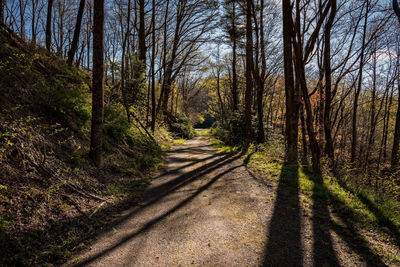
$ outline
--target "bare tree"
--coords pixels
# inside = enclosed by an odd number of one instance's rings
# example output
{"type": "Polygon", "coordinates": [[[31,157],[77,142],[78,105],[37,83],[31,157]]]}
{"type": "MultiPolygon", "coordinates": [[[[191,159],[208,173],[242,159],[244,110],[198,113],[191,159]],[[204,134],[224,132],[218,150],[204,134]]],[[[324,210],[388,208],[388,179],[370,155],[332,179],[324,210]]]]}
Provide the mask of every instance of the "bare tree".
{"type": "Polygon", "coordinates": [[[54,0],[48,0],[47,12],[46,25],[46,48],[50,53],[51,45],[51,38],[52,30],[51,32],[52,14],[52,8],[54,0]]]}
{"type": "Polygon", "coordinates": [[[253,40],[252,17],[252,10],[253,0],[247,0],[246,3],[246,79],[245,102],[245,120],[246,126],[245,130],[246,134],[246,148],[250,144],[252,137],[252,113],[251,115],[252,107],[252,101],[253,79],[253,40]]]}
{"type": "Polygon", "coordinates": [[[298,131],[299,105],[298,92],[296,92],[294,84],[293,59],[292,45],[293,41],[293,36],[292,5],[290,0],[282,0],[283,18],[283,39],[284,61],[285,84],[286,114],[285,137],[286,141],[285,160],[287,164],[298,164],[298,131]]]}
{"type": "Polygon", "coordinates": [[[151,113],[151,129],[154,134],[155,129],[156,119],[156,107],[155,86],[155,68],[156,38],[156,25],[155,18],[156,14],[155,13],[156,11],[155,0],[152,0],[152,17],[151,21],[152,25],[152,45],[151,66],[151,104],[152,108],[151,113]]]}
{"type": "Polygon", "coordinates": [[[104,66],[104,58],[103,60],[104,52],[104,0],[96,0],[94,2],[93,47],[93,77],[92,81],[93,85],[92,92],[92,113],[91,136],[90,154],[95,164],[98,168],[102,168],[103,164],[102,154],[103,136],[104,110],[104,90],[103,86],[104,66]]]}
{"type": "Polygon", "coordinates": [[[145,23],[145,1],[143,0],[139,0],[139,29],[138,33],[139,51],[139,58],[145,65],[146,63],[146,42],[145,23]]]}
{"type": "MultiPolygon", "coordinates": [[[[400,139],[400,97],[398,100],[398,111],[397,109],[395,128],[393,145],[392,152],[391,166],[394,168],[398,167],[399,163],[399,159],[398,155],[399,153],[400,139]]],[[[400,8],[397,0],[393,0],[393,7],[395,12],[398,17],[400,23],[400,8]]],[[[400,94],[400,80],[398,77],[399,81],[399,96],[400,94]]],[[[398,58],[399,56],[399,52],[397,56],[398,58]]]]}
{"type": "Polygon", "coordinates": [[[357,141],[358,137],[357,126],[357,122],[358,102],[359,98],[362,87],[363,74],[364,60],[366,45],[367,30],[368,22],[368,18],[370,10],[370,0],[366,0],[365,4],[366,6],[366,10],[364,20],[362,39],[361,49],[360,56],[360,63],[359,70],[358,85],[355,92],[354,98],[353,109],[352,132],[351,156],[351,162],[355,162],[356,157],[357,141]]]}
{"type": "Polygon", "coordinates": [[[325,146],[325,151],[333,164],[334,161],[334,150],[331,129],[332,125],[331,118],[332,89],[332,84],[331,53],[331,44],[330,46],[331,38],[331,31],[333,24],[337,11],[337,4],[336,0],[331,0],[330,3],[331,6],[330,15],[324,29],[324,59],[325,81],[325,92],[324,115],[323,117],[324,121],[324,129],[326,145],[325,146]]]}
{"type": "Polygon", "coordinates": [[[4,12],[5,0],[0,0],[0,23],[4,23],[4,12]]]}
{"type": "Polygon", "coordinates": [[[80,1],[77,18],[75,27],[74,34],[70,50],[69,49],[68,57],[67,61],[68,65],[72,65],[74,58],[78,45],[81,28],[83,13],[85,5],[85,0],[80,0],[80,1]]]}

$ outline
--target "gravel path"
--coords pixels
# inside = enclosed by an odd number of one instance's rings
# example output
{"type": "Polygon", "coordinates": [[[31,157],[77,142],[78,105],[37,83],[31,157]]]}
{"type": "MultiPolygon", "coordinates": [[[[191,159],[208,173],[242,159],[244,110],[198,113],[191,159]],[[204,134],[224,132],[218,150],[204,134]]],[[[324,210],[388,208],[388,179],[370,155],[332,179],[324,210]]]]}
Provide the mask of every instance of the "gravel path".
{"type": "Polygon", "coordinates": [[[314,261],[319,266],[328,266],[341,265],[346,266],[359,265],[356,255],[352,255],[350,249],[335,239],[318,239],[320,247],[314,250],[319,254],[313,256],[313,225],[310,219],[302,214],[299,207],[299,196],[285,187],[284,183],[274,185],[261,183],[247,171],[239,155],[228,155],[217,152],[209,143],[207,137],[196,137],[182,145],[174,146],[169,154],[166,169],[153,179],[153,183],[145,193],[144,199],[140,205],[121,214],[122,221],[97,238],[93,245],[75,259],[79,265],[102,266],[260,266],[312,266],[314,261]],[[330,249],[324,253],[324,248],[330,249]]]}

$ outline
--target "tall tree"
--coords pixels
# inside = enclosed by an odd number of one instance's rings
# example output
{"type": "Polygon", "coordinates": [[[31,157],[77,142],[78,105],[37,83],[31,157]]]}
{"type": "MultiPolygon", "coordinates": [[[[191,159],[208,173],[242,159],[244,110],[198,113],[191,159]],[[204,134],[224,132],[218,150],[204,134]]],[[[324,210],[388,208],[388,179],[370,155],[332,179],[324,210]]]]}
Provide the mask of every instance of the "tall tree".
{"type": "Polygon", "coordinates": [[[353,107],[352,130],[351,156],[351,162],[354,163],[356,159],[357,140],[358,138],[357,124],[358,102],[362,87],[363,77],[364,60],[366,47],[366,42],[368,22],[368,18],[370,9],[370,0],[366,0],[365,4],[366,6],[366,10],[364,18],[364,22],[362,36],[362,41],[360,55],[359,71],[358,80],[358,85],[355,92],[354,97],[353,107]]]}
{"type": "Polygon", "coordinates": [[[90,155],[97,167],[102,168],[103,164],[102,154],[103,136],[104,112],[104,90],[103,86],[104,66],[104,58],[103,60],[104,52],[104,0],[96,0],[94,3],[94,13],[93,36],[93,67],[92,90],[92,113],[91,138],[90,155]]]}
{"type": "Polygon", "coordinates": [[[187,62],[192,59],[196,58],[199,46],[206,41],[205,35],[214,27],[214,18],[217,6],[215,1],[211,1],[179,0],[176,6],[173,38],[170,50],[168,53],[168,60],[166,61],[162,88],[159,103],[161,102],[161,109],[168,120],[169,117],[168,106],[169,101],[174,82],[177,76],[187,62]]]}
{"type": "MultiPolygon", "coordinates": [[[[398,167],[399,163],[399,159],[398,155],[399,153],[400,139],[400,77],[396,77],[398,78],[398,108],[396,116],[395,130],[394,134],[394,138],[392,150],[391,166],[394,168],[398,167]]],[[[398,17],[400,23],[400,8],[397,0],[393,0],[393,8],[395,12],[398,17]]],[[[397,56],[398,58],[400,55],[400,46],[398,43],[397,56]]],[[[398,37],[397,40],[398,42],[398,37]]]]}
{"type": "Polygon", "coordinates": [[[300,102],[298,98],[298,94],[295,89],[294,82],[293,57],[292,45],[293,41],[293,28],[292,13],[293,7],[290,0],[282,0],[283,18],[283,40],[284,62],[285,86],[286,112],[285,138],[286,142],[285,159],[286,163],[291,164],[298,164],[298,131],[299,109],[300,102]]]}
{"type": "Polygon", "coordinates": [[[306,76],[306,65],[310,58],[314,49],[321,28],[331,8],[331,2],[326,0],[323,4],[319,5],[319,15],[315,21],[315,26],[311,33],[309,33],[309,39],[304,38],[308,30],[307,23],[303,28],[300,22],[305,21],[302,16],[306,17],[305,10],[301,5],[299,0],[296,0],[296,12],[294,29],[295,33],[293,37],[294,59],[295,70],[296,76],[296,80],[299,84],[303,100],[306,113],[306,121],[307,133],[309,137],[310,147],[312,158],[312,168],[315,174],[319,174],[321,170],[320,165],[320,159],[321,155],[320,148],[316,135],[314,127],[314,119],[313,110],[310,97],[313,95],[308,92],[308,88],[306,76]]]}
{"type": "Polygon", "coordinates": [[[154,134],[155,129],[156,119],[156,107],[155,86],[155,68],[156,38],[156,30],[155,13],[156,9],[155,8],[155,0],[152,0],[152,17],[151,21],[152,25],[152,45],[151,66],[151,103],[152,107],[151,114],[151,129],[154,134]]]}
{"type": "Polygon", "coordinates": [[[31,42],[34,44],[36,44],[36,19],[38,4],[38,0],[31,0],[31,7],[32,11],[31,18],[31,42]]]}
{"type": "Polygon", "coordinates": [[[253,79],[253,38],[252,15],[252,8],[253,0],[247,0],[246,9],[246,79],[245,102],[245,119],[246,129],[245,127],[246,135],[246,147],[250,144],[252,137],[252,113],[251,115],[252,107],[252,101],[253,79]]]}
{"type": "MultiPolygon", "coordinates": [[[[127,29],[125,34],[123,34],[122,52],[121,61],[121,87],[123,102],[124,105],[126,110],[128,122],[130,121],[130,113],[127,92],[127,90],[125,86],[126,66],[126,56],[125,54],[127,49],[126,47],[128,43],[128,39],[130,34],[130,26],[131,6],[131,0],[128,0],[127,17],[127,26],[126,24],[127,29]]],[[[123,30],[122,24],[121,26],[121,30],[123,30]]]]}
{"type": "Polygon", "coordinates": [[[0,24],[3,23],[4,23],[4,8],[5,0],[0,0],[0,24]]]}
{"type": "Polygon", "coordinates": [[[145,65],[146,63],[146,42],[145,23],[145,1],[143,0],[139,0],[139,29],[138,33],[139,51],[139,58],[145,65]]]}
{"type": "Polygon", "coordinates": [[[51,45],[51,38],[52,30],[51,32],[52,14],[52,8],[54,0],[48,0],[47,12],[46,25],[46,48],[50,53],[51,45]]]}
{"type": "Polygon", "coordinates": [[[228,43],[232,48],[232,55],[231,68],[232,74],[231,79],[231,87],[230,85],[232,99],[231,104],[231,109],[236,112],[238,109],[239,98],[238,93],[238,82],[237,63],[238,65],[237,59],[238,41],[240,36],[242,35],[242,31],[239,31],[238,26],[239,22],[237,9],[237,5],[238,1],[236,0],[224,0],[223,5],[226,14],[222,17],[222,21],[225,30],[227,34],[228,43]]]}
{"type": "Polygon", "coordinates": [[[81,28],[81,26],[83,14],[85,4],[85,0],[80,0],[80,1],[77,18],[75,27],[74,34],[70,50],[69,50],[67,62],[70,65],[72,65],[74,58],[78,45],[81,28]]]}
{"type": "Polygon", "coordinates": [[[325,81],[325,95],[324,114],[323,118],[324,120],[324,127],[325,139],[326,143],[325,146],[325,151],[332,163],[334,162],[334,150],[332,136],[331,108],[332,98],[332,79],[331,56],[331,31],[336,14],[337,10],[337,4],[336,0],[331,0],[331,6],[330,15],[324,29],[324,59],[325,81]]]}
{"type": "Polygon", "coordinates": [[[231,28],[232,50],[232,87],[233,109],[234,111],[238,110],[238,90],[237,73],[236,69],[237,61],[237,42],[238,36],[236,22],[236,1],[232,0],[232,7],[231,28]]]}

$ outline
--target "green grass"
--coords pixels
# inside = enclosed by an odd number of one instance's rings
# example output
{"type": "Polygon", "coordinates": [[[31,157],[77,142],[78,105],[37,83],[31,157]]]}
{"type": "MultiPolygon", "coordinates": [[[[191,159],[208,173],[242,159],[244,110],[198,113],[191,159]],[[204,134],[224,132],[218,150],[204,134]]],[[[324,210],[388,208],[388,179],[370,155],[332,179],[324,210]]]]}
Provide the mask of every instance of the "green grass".
{"type": "Polygon", "coordinates": [[[212,137],[210,140],[211,144],[215,147],[218,148],[219,151],[227,153],[236,153],[242,150],[242,147],[240,146],[230,146],[226,145],[221,141],[218,139],[212,137]]]}
{"type": "MultiPolygon", "coordinates": [[[[346,185],[334,178],[325,175],[322,179],[316,177],[310,172],[306,166],[300,166],[298,174],[299,186],[302,194],[310,197],[313,195],[325,199],[331,205],[346,209],[352,213],[355,220],[363,227],[371,227],[382,226],[392,228],[396,228],[400,227],[400,205],[398,201],[390,197],[375,193],[365,189],[351,190],[349,185],[346,185]]],[[[247,166],[250,170],[262,175],[266,179],[278,179],[283,167],[282,163],[275,160],[271,160],[268,155],[262,152],[255,152],[248,157],[250,157],[248,161],[247,166]]],[[[231,146],[224,149],[231,149],[231,146]]],[[[287,177],[289,175],[282,175],[287,177]]]]}
{"type": "Polygon", "coordinates": [[[200,136],[210,136],[211,134],[211,129],[206,129],[204,130],[196,130],[197,135],[200,136]]]}
{"type": "Polygon", "coordinates": [[[174,139],[173,143],[176,144],[184,144],[186,140],[184,139],[174,139]]]}

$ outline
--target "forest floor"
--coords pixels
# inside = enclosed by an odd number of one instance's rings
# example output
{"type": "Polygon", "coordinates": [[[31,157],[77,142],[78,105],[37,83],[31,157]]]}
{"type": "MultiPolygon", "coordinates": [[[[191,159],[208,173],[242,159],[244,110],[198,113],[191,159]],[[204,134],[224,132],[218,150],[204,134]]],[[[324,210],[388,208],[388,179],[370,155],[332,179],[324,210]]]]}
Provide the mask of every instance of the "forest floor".
{"type": "Polygon", "coordinates": [[[380,242],[381,250],[398,251],[398,248],[382,243],[378,237],[372,233],[363,233],[344,216],[327,205],[322,198],[313,200],[313,204],[306,203],[297,182],[298,173],[282,169],[281,173],[269,179],[258,177],[247,170],[245,162],[249,159],[238,153],[223,153],[210,144],[210,137],[200,136],[181,144],[175,145],[169,153],[166,167],[154,178],[152,184],[147,190],[140,204],[120,214],[118,222],[102,232],[92,244],[79,254],[75,255],[67,265],[115,266],[290,266],[376,266],[393,265],[376,254],[375,250],[370,248],[365,236],[372,242],[380,242]],[[303,206],[312,206],[312,210],[303,206]]]}

